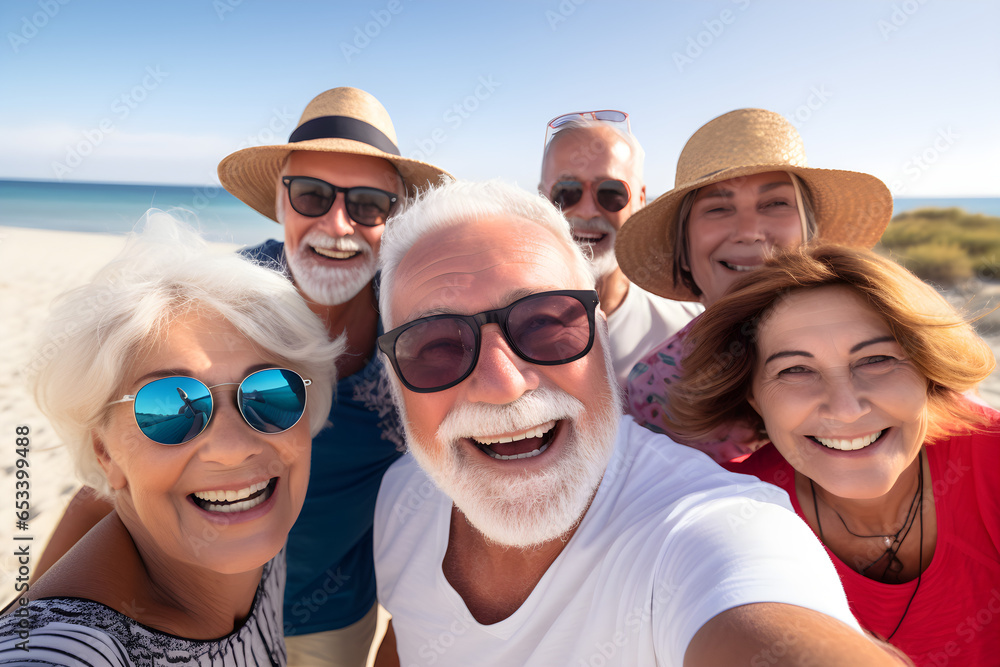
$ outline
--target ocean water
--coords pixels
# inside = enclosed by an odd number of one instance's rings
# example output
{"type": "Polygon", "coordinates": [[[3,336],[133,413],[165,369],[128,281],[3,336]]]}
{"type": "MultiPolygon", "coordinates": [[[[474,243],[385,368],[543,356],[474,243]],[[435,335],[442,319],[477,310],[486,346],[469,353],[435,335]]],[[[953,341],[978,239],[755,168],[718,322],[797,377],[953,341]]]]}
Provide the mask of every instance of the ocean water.
{"type": "Polygon", "coordinates": [[[179,208],[190,212],[189,222],[195,223],[207,240],[249,244],[256,244],[268,238],[280,238],[283,232],[277,223],[261,215],[220,187],[208,187],[4,180],[0,180],[0,226],[8,226],[83,232],[126,233],[134,228],[150,207],[165,210],[179,208]]]}
{"type": "MultiPolygon", "coordinates": [[[[268,238],[280,238],[282,232],[276,223],[256,212],[220,187],[61,182],[14,180],[0,180],[0,226],[8,226],[86,232],[123,233],[130,231],[150,208],[170,209],[176,207],[192,211],[202,232],[209,240],[249,244],[256,244],[268,238]]],[[[895,213],[927,207],[960,207],[972,213],[1000,216],[1000,198],[900,198],[895,200],[895,213]]]]}

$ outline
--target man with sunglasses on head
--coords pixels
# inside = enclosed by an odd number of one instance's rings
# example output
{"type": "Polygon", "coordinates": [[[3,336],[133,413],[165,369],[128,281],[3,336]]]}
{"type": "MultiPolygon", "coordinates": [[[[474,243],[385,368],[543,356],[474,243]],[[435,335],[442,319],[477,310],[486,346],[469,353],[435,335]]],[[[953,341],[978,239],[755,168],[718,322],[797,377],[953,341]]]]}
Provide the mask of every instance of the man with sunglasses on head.
{"type": "MultiPolygon", "coordinates": [[[[227,156],[219,165],[219,178],[228,191],[265,216],[284,226],[284,241],[271,240],[241,252],[255,261],[275,265],[285,272],[325,324],[331,339],[343,336],[347,347],[337,361],[337,385],[329,420],[332,424],[313,439],[311,471],[305,504],[288,538],[284,622],[289,665],[365,665],[376,627],[376,604],[371,532],[375,501],[382,474],[404,451],[403,438],[374,345],[380,329],[374,283],[379,245],[387,221],[418,188],[426,188],[448,173],[432,165],[400,156],[392,123],[386,109],[367,92],[345,86],[323,92],[309,103],[287,144],[246,148],[227,156]]],[[[112,508],[82,491],[74,500],[42,561],[46,568],[112,508]]]]}
{"type": "Polygon", "coordinates": [[[398,218],[382,239],[380,308],[387,331],[378,342],[391,367],[392,390],[406,429],[408,452],[384,475],[376,508],[374,542],[379,599],[394,617],[379,659],[398,658],[403,665],[724,665],[745,664],[882,665],[899,663],[863,635],[851,614],[837,575],[818,540],[790,508],[788,498],[775,487],[726,472],[707,457],[621,417],[621,401],[608,354],[608,333],[590,269],[558,211],[536,196],[497,181],[486,183],[453,182],[427,192],[398,218]]]}
{"type": "Polygon", "coordinates": [[[645,205],[646,189],[643,180],[644,152],[631,131],[628,113],[612,110],[566,113],[548,123],[539,191],[561,209],[571,224],[575,241],[590,255],[591,264],[596,275],[602,310],[606,313],[611,336],[611,354],[619,384],[624,388],[631,368],[646,354],[678,331],[703,309],[700,304],[674,301],[651,294],[630,283],[618,265],[614,250],[616,234],[630,215],[645,205]]]}

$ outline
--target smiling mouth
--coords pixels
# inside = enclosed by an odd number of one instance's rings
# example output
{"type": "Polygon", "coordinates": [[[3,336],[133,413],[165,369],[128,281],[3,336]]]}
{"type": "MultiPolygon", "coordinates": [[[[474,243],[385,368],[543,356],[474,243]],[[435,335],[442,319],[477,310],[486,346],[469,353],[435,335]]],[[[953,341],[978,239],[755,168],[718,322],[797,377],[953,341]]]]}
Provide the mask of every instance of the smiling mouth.
{"type": "Polygon", "coordinates": [[[195,504],[205,511],[223,513],[233,513],[247,511],[263,503],[273,494],[278,478],[274,477],[267,481],[257,483],[239,490],[198,491],[189,495],[195,504]]]}
{"type": "Polygon", "coordinates": [[[313,246],[310,246],[311,250],[315,253],[324,257],[337,260],[343,260],[350,259],[361,254],[361,251],[355,251],[339,250],[331,248],[321,248],[313,246]]]}
{"type": "Polygon", "coordinates": [[[578,230],[574,230],[572,233],[574,241],[579,244],[583,244],[594,245],[598,244],[607,238],[608,234],[601,232],[595,232],[578,230]]]}
{"type": "Polygon", "coordinates": [[[495,460],[507,461],[533,458],[545,452],[553,440],[556,425],[557,421],[550,421],[518,434],[499,436],[475,436],[469,438],[480,450],[495,460]]]}
{"type": "Polygon", "coordinates": [[[720,260],[718,263],[728,269],[739,272],[750,272],[758,269],[764,264],[744,265],[736,264],[720,260]]]}
{"type": "Polygon", "coordinates": [[[882,430],[859,438],[849,439],[821,438],[816,436],[807,436],[812,440],[828,448],[843,451],[854,451],[862,449],[878,441],[889,429],[882,430]]]}

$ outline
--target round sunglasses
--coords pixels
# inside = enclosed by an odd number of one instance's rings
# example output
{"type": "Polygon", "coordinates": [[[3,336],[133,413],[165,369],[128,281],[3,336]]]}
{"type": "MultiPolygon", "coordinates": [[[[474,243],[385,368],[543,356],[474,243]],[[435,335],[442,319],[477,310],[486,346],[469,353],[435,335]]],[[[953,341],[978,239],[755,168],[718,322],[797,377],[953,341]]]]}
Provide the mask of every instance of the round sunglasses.
{"type": "Polygon", "coordinates": [[[236,403],[243,418],[250,427],[259,432],[267,434],[281,433],[295,426],[304,414],[307,402],[306,387],[312,383],[292,370],[273,368],[254,372],[238,383],[225,383],[209,386],[198,380],[185,376],[171,376],[153,380],[145,384],[133,395],[128,395],[107,405],[133,401],[134,418],[141,432],[149,439],[163,445],[179,445],[191,441],[206,429],[213,415],[214,403],[211,390],[223,386],[237,385],[236,403]]]}
{"type": "Polygon", "coordinates": [[[443,314],[419,318],[387,332],[378,338],[379,348],[387,357],[403,385],[416,393],[430,393],[454,387],[468,377],[476,366],[481,346],[480,327],[490,323],[498,324],[510,348],[522,359],[540,365],[560,365],[580,359],[590,351],[595,337],[595,310],[598,303],[597,292],[592,290],[558,290],[533,294],[515,301],[505,307],[472,315],[443,314]]]}
{"type": "Polygon", "coordinates": [[[555,183],[549,195],[549,200],[561,209],[566,210],[576,205],[581,201],[585,187],[590,189],[598,206],[611,213],[621,211],[628,203],[630,199],[630,189],[626,182],[615,179],[608,179],[599,182],[587,183],[576,180],[565,180],[555,183]]]}
{"type": "Polygon", "coordinates": [[[289,204],[296,212],[307,217],[319,217],[325,215],[332,207],[339,192],[344,193],[346,211],[349,218],[357,224],[372,227],[384,224],[398,199],[396,194],[373,187],[361,186],[343,188],[316,178],[301,176],[285,176],[281,179],[288,191],[289,204]]]}

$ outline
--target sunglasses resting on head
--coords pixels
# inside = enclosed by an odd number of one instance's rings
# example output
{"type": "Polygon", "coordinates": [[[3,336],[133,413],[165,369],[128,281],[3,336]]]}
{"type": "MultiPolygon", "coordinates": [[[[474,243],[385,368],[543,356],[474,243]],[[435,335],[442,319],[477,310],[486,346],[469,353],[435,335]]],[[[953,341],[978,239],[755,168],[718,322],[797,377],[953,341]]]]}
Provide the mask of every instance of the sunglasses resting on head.
{"type": "Polygon", "coordinates": [[[194,378],[183,376],[171,376],[153,380],[145,384],[133,395],[128,395],[107,405],[132,402],[135,420],[141,432],[149,439],[163,445],[180,445],[191,441],[206,429],[213,415],[214,402],[211,390],[223,386],[237,386],[236,403],[246,423],[256,431],[267,434],[281,433],[296,425],[304,413],[306,405],[306,388],[312,382],[289,369],[272,368],[254,372],[238,383],[225,383],[209,386],[194,378]]]}
{"type": "Polygon", "coordinates": [[[384,224],[399,197],[393,193],[373,187],[359,186],[345,188],[334,185],[320,179],[303,176],[285,176],[281,179],[288,191],[288,197],[291,207],[299,214],[308,217],[319,217],[324,215],[332,208],[338,193],[344,193],[345,209],[349,218],[357,224],[372,227],[384,224]]]}
{"type": "Polygon", "coordinates": [[[474,315],[440,314],[415,319],[378,337],[378,346],[388,358],[402,384],[416,393],[429,393],[444,390],[459,384],[471,374],[477,363],[481,342],[480,328],[487,324],[497,324],[510,348],[522,359],[540,365],[560,365],[580,359],[590,351],[595,337],[595,312],[598,301],[597,292],[592,290],[557,290],[537,293],[521,298],[502,308],[486,311],[474,315]]]}

